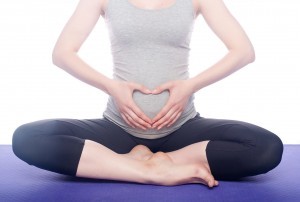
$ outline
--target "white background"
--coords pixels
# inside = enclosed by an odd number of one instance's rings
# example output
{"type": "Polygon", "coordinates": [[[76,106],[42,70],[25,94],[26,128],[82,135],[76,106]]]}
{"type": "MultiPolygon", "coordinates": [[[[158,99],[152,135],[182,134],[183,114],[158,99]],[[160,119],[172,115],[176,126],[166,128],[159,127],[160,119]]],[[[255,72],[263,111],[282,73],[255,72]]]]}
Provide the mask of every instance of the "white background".
{"type": "MultiPolygon", "coordinates": [[[[35,0],[1,0],[0,7],[0,144],[11,144],[11,137],[16,127],[24,123],[41,119],[54,118],[100,118],[106,105],[106,94],[77,80],[52,64],[51,57],[52,49],[63,27],[79,1],[67,0],[39,1],[35,0]]],[[[225,3],[247,32],[256,49],[256,61],[223,80],[203,89],[196,94],[196,106],[201,115],[205,117],[235,119],[254,123],[274,132],[282,139],[285,144],[300,144],[300,126],[299,121],[300,109],[299,82],[300,70],[299,60],[300,46],[300,3],[296,0],[226,0],[225,3]]],[[[190,62],[190,69],[191,75],[195,75],[214,63],[226,53],[226,49],[219,39],[210,31],[200,15],[196,21],[191,43],[190,62]]],[[[112,65],[108,35],[103,18],[100,18],[99,22],[80,51],[80,55],[84,60],[95,68],[110,77],[112,65]]]]}

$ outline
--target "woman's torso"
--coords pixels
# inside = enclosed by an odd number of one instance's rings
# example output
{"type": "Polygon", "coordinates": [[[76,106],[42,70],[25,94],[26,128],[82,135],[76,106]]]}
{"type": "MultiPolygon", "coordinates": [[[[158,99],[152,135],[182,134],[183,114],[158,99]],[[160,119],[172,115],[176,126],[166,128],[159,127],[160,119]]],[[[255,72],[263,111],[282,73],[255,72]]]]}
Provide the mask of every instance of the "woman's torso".
{"type": "MultiPolygon", "coordinates": [[[[174,0],[163,8],[155,9],[146,9],[138,7],[136,4],[132,4],[132,0],[109,0],[106,6],[106,10],[104,18],[108,29],[111,46],[111,50],[113,61],[113,78],[117,80],[130,81],[145,85],[148,89],[153,89],[157,86],[172,80],[184,80],[189,78],[188,66],[189,62],[190,41],[194,23],[195,16],[193,4],[193,0],[174,0]]],[[[129,127],[122,118],[112,97],[109,97],[106,109],[102,115],[112,121],[134,136],[149,139],[153,139],[165,136],[177,129],[188,120],[196,115],[195,108],[193,102],[194,96],[191,96],[180,118],[170,127],[158,130],[152,129],[145,130],[129,127]]],[[[168,100],[169,96],[169,92],[165,91],[157,95],[146,95],[136,90],[133,94],[133,100],[149,118],[153,118],[162,108],[168,100]]]]}

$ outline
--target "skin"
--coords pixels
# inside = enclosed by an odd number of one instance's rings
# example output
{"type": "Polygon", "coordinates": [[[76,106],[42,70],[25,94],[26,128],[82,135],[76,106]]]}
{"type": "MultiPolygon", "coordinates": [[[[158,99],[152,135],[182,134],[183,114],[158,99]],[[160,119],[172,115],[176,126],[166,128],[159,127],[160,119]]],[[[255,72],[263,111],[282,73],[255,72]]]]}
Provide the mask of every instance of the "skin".
{"type": "MultiPolygon", "coordinates": [[[[122,117],[129,126],[142,129],[153,128],[159,129],[170,126],[179,118],[190,96],[201,89],[214,83],[226,77],[249,63],[253,62],[255,58],[253,46],[241,26],[231,14],[221,0],[192,0],[194,6],[195,18],[201,14],[210,28],[226,46],[228,50],[227,54],[213,65],[197,75],[187,80],[176,80],[161,84],[154,89],[148,89],[142,85],[134,82],[118,81],[109,78],[94,69],[79,57],[77,53],[100,17],[104,17],[108,0],[80,0],[76,9],[62,31],[53,50],[53,63],[78,79],[105,92],[114,98],[122,117]],[[157,115],[152,119],[146,116],[133,101],[132,94],[136,90],[149,94],[158,94],[165,90],[170,92],[169,100],[157,115]]],[[[208,141],[199,142],[174,151],[165,153],[161,152],[153,153],[146,147],[142,145],[135,146],[128,154],[118,154],[102,145],[92,141],[86,140],[77,170],[77,176],[93,178],[131,181],[141,183],[165,185],[174,185],[190,183],[201,183],[210,187],[217,186],[218,182],[212,176],[206,156],[206,148],[208,141]]],[[[157,9],[167,7],[174,3],[174,0],[155,0],[151,1],[141,0],[129,0],[129,2],[138,7],[148,9],[157,9]]]]}

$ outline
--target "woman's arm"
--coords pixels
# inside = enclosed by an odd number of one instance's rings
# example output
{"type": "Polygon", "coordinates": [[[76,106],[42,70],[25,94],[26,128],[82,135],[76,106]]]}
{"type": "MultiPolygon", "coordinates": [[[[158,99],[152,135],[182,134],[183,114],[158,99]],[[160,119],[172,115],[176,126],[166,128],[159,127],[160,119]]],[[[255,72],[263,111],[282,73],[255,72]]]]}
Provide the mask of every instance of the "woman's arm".
{"type": "Polygon", "coordinates": [[[100,16],[103,12],[106,0],[80,0],[80,1],[75,11],[65,26],[57,41],[52,54],[53,62],[54,64],[80,80],[97,88],[105,92],[113,97],[119,110],[121,115],[128,125],[144,129],[151,127],[151,119],[146,116],[138,107],[134,102],[132,98],[132,94],[134,90],[138,90],[146,94],[152,93],[145,86],[131,82],[123,82],[114,80],[107,77],[94,69],[82,60],[77,54],[80,48],[94,27],[100,16]]]}
{"type": "Polygon", "coordinates": [[[170,97],[167,103],[153,120],[153,128],[157,128],[159,129],[163,127],[172,125],[180,116],[190,96],[199,90],[224,78],[251,62],[255,61],[255,55],[253,47],[249,39],[243,29],[240,25],[227,9],[222,0],[199,0],[200,11],[208,25],[222,42],[224,43],[228,50],[228,53],[220,60],[212,66],[194,77],[183,81],[172,81],[157,87],[154,92],[158,94],[165,90],[170,90],[170,97]]]}
{"type": "Polygon", "coordinates": [[[211,67],[191,79],[193,86],[193,93],[213,83],[222,79],[255,60],[255,56],[254,49],[249,39],[243,29],[240,25],[227,9],[222,0],[199,0],[200,4],[200,11],[208,25],[218,37],[224,43],[228,50],[228,53],[219,61],[211,67]]]}
{"type": "Polygon", "coordinates": [[[72,75],[80,80],[108,93],[108,87],[112,80],[108,78],[95,70],[83,61],[77,54],[80,48],[94,27],[100,16],[102,12],[103,8],[102,8],[104,0],[80,0],[79,4],[77,5],[76,9],[62,31],[55,45],[52,55],[52,59],[54,64],[72,75]]]}

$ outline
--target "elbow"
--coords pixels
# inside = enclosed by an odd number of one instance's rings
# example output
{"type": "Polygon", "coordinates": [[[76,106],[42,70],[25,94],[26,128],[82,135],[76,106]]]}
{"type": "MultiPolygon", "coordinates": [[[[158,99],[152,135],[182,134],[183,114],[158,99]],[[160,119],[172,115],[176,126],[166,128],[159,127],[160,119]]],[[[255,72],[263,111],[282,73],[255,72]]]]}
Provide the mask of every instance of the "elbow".
{"type": "Polygon", "coordinates": [[[248,47],[248,50],[245,55],[246,55],[245,58],[246,56],[247,63],[253,63],[255,60],[256,55],[255,57],[255,51],[252,45],[251,45],[249,49],[248,47]]]}
{"type": "Polygon", "coordinates": [[[238,61],[239,59],[239,63],[243,66],[244,66],[255,61],[255,53],[254,49],[252,45],[248,46],[243,46],[235,49],[235,51],[232,51],[236,54],[238,61]]]}
{"type": "Polygon", "coordinates": [[[56,49],[55,48],[52,52],[52,63],[56,66],[60,67],[61,65],[60,66],[63,57],[61,51],[60,51],[56,49]]]}
{"type": "Polygon", "coordinates": [[[243,47],[242,50],[243,48],[242,54],[243,52],[243,59],[245,64],[253,63],[255,60],[255,51],[253,46],[251,43],[249,44],[248,45],[243,47]]]}
{"type": "Polygon", "coordinates": [[[55,49],[52,52],[52,63],[56,66],[62,68],[66,62],[67,58],[74,52],[67,50],[62,50],[57,48],[53,48],[55,49]]]}

